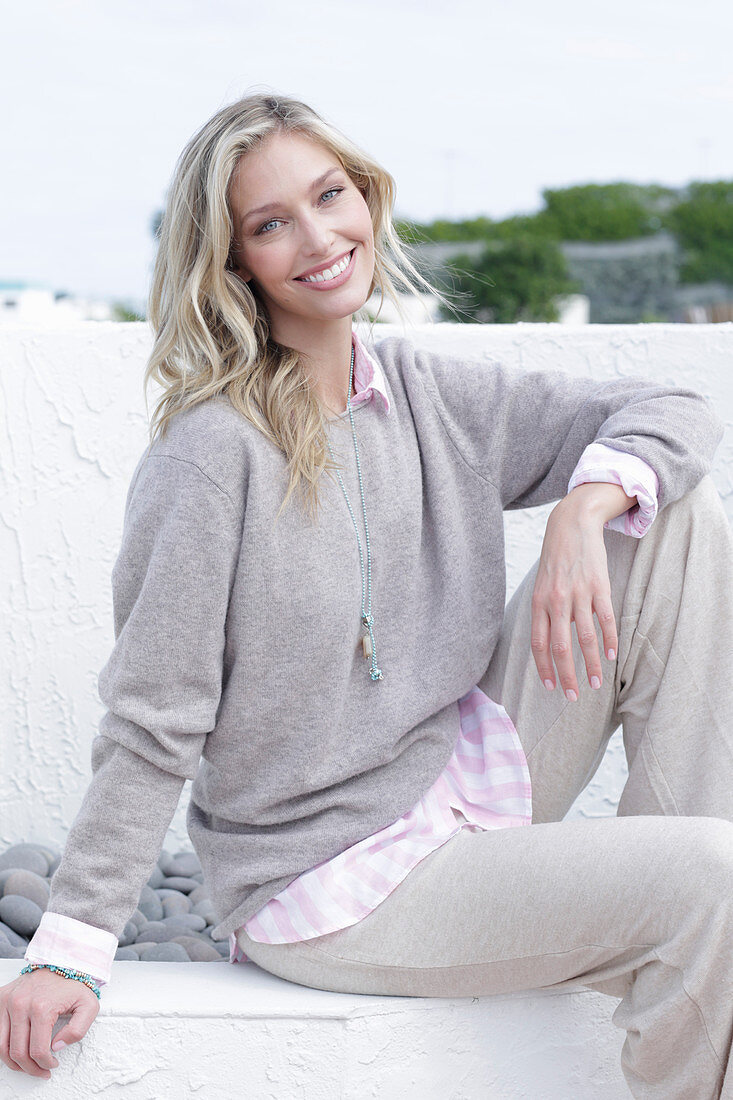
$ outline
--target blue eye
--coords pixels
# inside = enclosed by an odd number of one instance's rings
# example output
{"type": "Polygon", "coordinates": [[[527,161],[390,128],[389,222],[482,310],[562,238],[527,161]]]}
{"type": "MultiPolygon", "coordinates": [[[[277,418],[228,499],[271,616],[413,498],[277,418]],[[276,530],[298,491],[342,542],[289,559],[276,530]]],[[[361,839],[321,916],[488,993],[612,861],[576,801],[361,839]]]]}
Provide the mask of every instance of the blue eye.
{"type": "Polygon", "coordinates": [[[267,226],[272,224],[275,222],[279,221],[279,219],[272,219],[265,223],[256,231],[256,235],[259,235],[265,232],[267,226]]]}
{"type": "MultiPolygon", "coordinates": [[[[273,218],[261,225],[256,231],[255,235],[265,235],[270,231],[266,227],[282,220],[273,218]]],[[[322,193],[320,197],[322,199],[327,195],[338,194],[345,189],[341,187],[333,187],[322,193]]]]}

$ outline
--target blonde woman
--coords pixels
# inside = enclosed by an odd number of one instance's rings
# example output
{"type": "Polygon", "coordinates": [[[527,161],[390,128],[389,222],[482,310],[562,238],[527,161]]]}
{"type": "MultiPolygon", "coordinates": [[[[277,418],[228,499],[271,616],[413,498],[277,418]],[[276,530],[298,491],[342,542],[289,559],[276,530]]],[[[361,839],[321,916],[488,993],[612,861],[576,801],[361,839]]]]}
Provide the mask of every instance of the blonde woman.
{"type": "Polygon", "coordinates": [[[113,582],[116,644],[98,680],[105,713],[92,750],[93,776],[52,881],[49,907],[25,955],[30,968],[0,991],[0,1056],[10,1068],[46,1078],[58,1063],[49,1041],[58,1014],[72,1013],[56,1039],[77,1042],[93,1021],[119,938],[153,867],[186,778],[194,779],[186,822],[217,914],[214,939],[229,940],[231,962],[253,962],[293,982],[330,990],[414,996],[488,995],[538,987],[597,989],[621,999],[612,1021],[627,1032],[621,1062],[632,1096],[660,1100],[731,1096],[733,885],[732,535],[708,473],[722,425],[695,392],[622,378],[604,384],[545,371],[524,373],[417,350],[406,337],[367,343],[353,328],[374,290],[397,302],[397,290],[427,287],[393,231],[394,181],[377,163],[302,102],[281,96],[250,95],[218,112],[188,144],[173,175],[149,305],[155,339],[147,374],[163,386],[147,448],[132,477],[113,582]],[[502,511],[555,501],[538,562],[505,610],[502,511]],[[594,772],[618,722],[622,722],[630,773],[615,818],[563,822],[562,818],[594,772]]]}

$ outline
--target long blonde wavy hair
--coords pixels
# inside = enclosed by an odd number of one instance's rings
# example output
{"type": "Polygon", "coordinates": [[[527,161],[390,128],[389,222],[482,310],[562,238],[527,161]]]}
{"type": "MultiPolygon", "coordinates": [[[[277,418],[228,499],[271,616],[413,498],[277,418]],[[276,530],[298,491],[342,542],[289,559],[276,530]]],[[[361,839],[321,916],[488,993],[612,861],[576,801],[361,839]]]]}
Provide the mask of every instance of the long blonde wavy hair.
{"type": "MultiPolygon", "coordinates": [[[[414,250],[398,238],[392,219],[396,190],[393,176],[302,101],[293,98],[265,93],[248,95],[218,111],[187,143],[175,168],[159,232],[159,242],[148,305],[148,315],[155,337],[143,380],[147,408],[147,384],[153,380],[163,388],[150,423],[150,444],[164,436],[173,415],[221,393],[286,455],[290,480],[278,517],[297,488],[310,517],[316,520],[319,508],[318,482],[322,473],[336,470],[327,450],[324,407],[309,383],[298,351],[272,340],[266,308],[256,290],[233,271],[233,221],[229,198],[230,180],[241,157],[278,131],[297,132],[315,140],[333,153],[365,198],[373,223],[375,268],[369,295],[378,287],[382,300],[390,298],[404,324],[405,314],[396,287],[415,295],[419,286],[446,302],[442,294],[423,277],[414,264],[414,250]]],[[[358,321],[370,321],[364,306],[353,317],[358,321]]]]}

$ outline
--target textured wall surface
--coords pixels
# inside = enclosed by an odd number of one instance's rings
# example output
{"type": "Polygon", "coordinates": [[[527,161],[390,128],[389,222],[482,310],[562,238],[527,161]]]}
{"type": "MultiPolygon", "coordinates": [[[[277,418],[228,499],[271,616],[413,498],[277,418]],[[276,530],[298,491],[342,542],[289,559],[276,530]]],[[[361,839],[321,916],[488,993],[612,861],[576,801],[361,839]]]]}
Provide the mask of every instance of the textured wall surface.
{"type": "MultiPolygon", "coordinates": [[[[128,1100],[414,1100],[619,1100],[630,1095],[619,1066],[624,1034],[609,1020],[618,1001],[589,990],[575,992],[531,991],[489,998],[431,999],[352,995],[316,990],[282,981],[252,965],[115,962],[112,984],[104,991],[98,1015],[85,1039],[58,1054],[59,1064],[47,1082],[0,1066],[0,1095],[8,1100],[34,1095],[50,1100],[123,1096],[128,1100]]],[[[18,969],[16,960],[0,960],[0,986],[14,979],[18,969]]]]}
{"type": "MultiPolygon", "coordinates": [[[[63,842],[90,777],[90,745],[103,710],[96,692],[98,674],[113,644],[110,574],[119,547],[125,498],[130,476],[148,441],[142,379],[150,338],[146,324],[88,323],[59,330],[2,329],[0,340],[0,691],[4,703],[0,720],[0,751],[4,765],[0,777],[0,845],[26,840],[63,842]]],[[[731,380],[732,324],[562,327],[558,325],[458,326],[417,326],[408,336],[418,345],[479,360],[504,362],[518,370],[560,368],[573,377],[588,375],[601,380],[619,376],[638,376],[693,388],[709,396],[729,427],[712,474],[733,520],[733,384],[731,380]]],[[[613,815],[626,774],[620,735],[615,735],[599,771],[567,816],[613,815]]],[[[539,552],[549,507],[507,516],[508,589],[510,594],[539,552]]],[[[190,784],[186,785],[166,842],[168,848],[186,847],[185,810],[190,784]]],[[[397,326],[378,325],[374,336],[401,335],[397,326]]],[[[155,390],[149,390],[149,409],[154,409],[155,390]]]]}

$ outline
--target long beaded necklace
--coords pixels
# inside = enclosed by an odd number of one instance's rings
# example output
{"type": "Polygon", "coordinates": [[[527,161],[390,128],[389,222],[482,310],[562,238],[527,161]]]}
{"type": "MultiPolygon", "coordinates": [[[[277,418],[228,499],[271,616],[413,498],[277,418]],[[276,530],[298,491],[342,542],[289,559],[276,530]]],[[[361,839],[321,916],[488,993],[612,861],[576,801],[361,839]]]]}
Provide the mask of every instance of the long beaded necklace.
{"type": "MultiPolygon", "coordinates": [[[[357,538],[362,579],[362,611],[361,622],[368,629],[368,634],[362,637],[363,656],[367,659],[371,658],[370,676],[372,681],[383,680],[383,674],[377,665],[375,640],[373,630],[373,620],[371,598],[371,553],[367,518],[359,453],[351,404],[351,395],[354,366],[354,346],[352,342],[350,373],[347,404],[352,430],[364,522],[367,557],[367,568],[365,577],[364,558],[361,541],[353,510],[338,466],[335,471],[347,504],[357,538]]],[[[330,442],[327,438],[329,451],[335,465],[335,459],[330,442]]]]}

